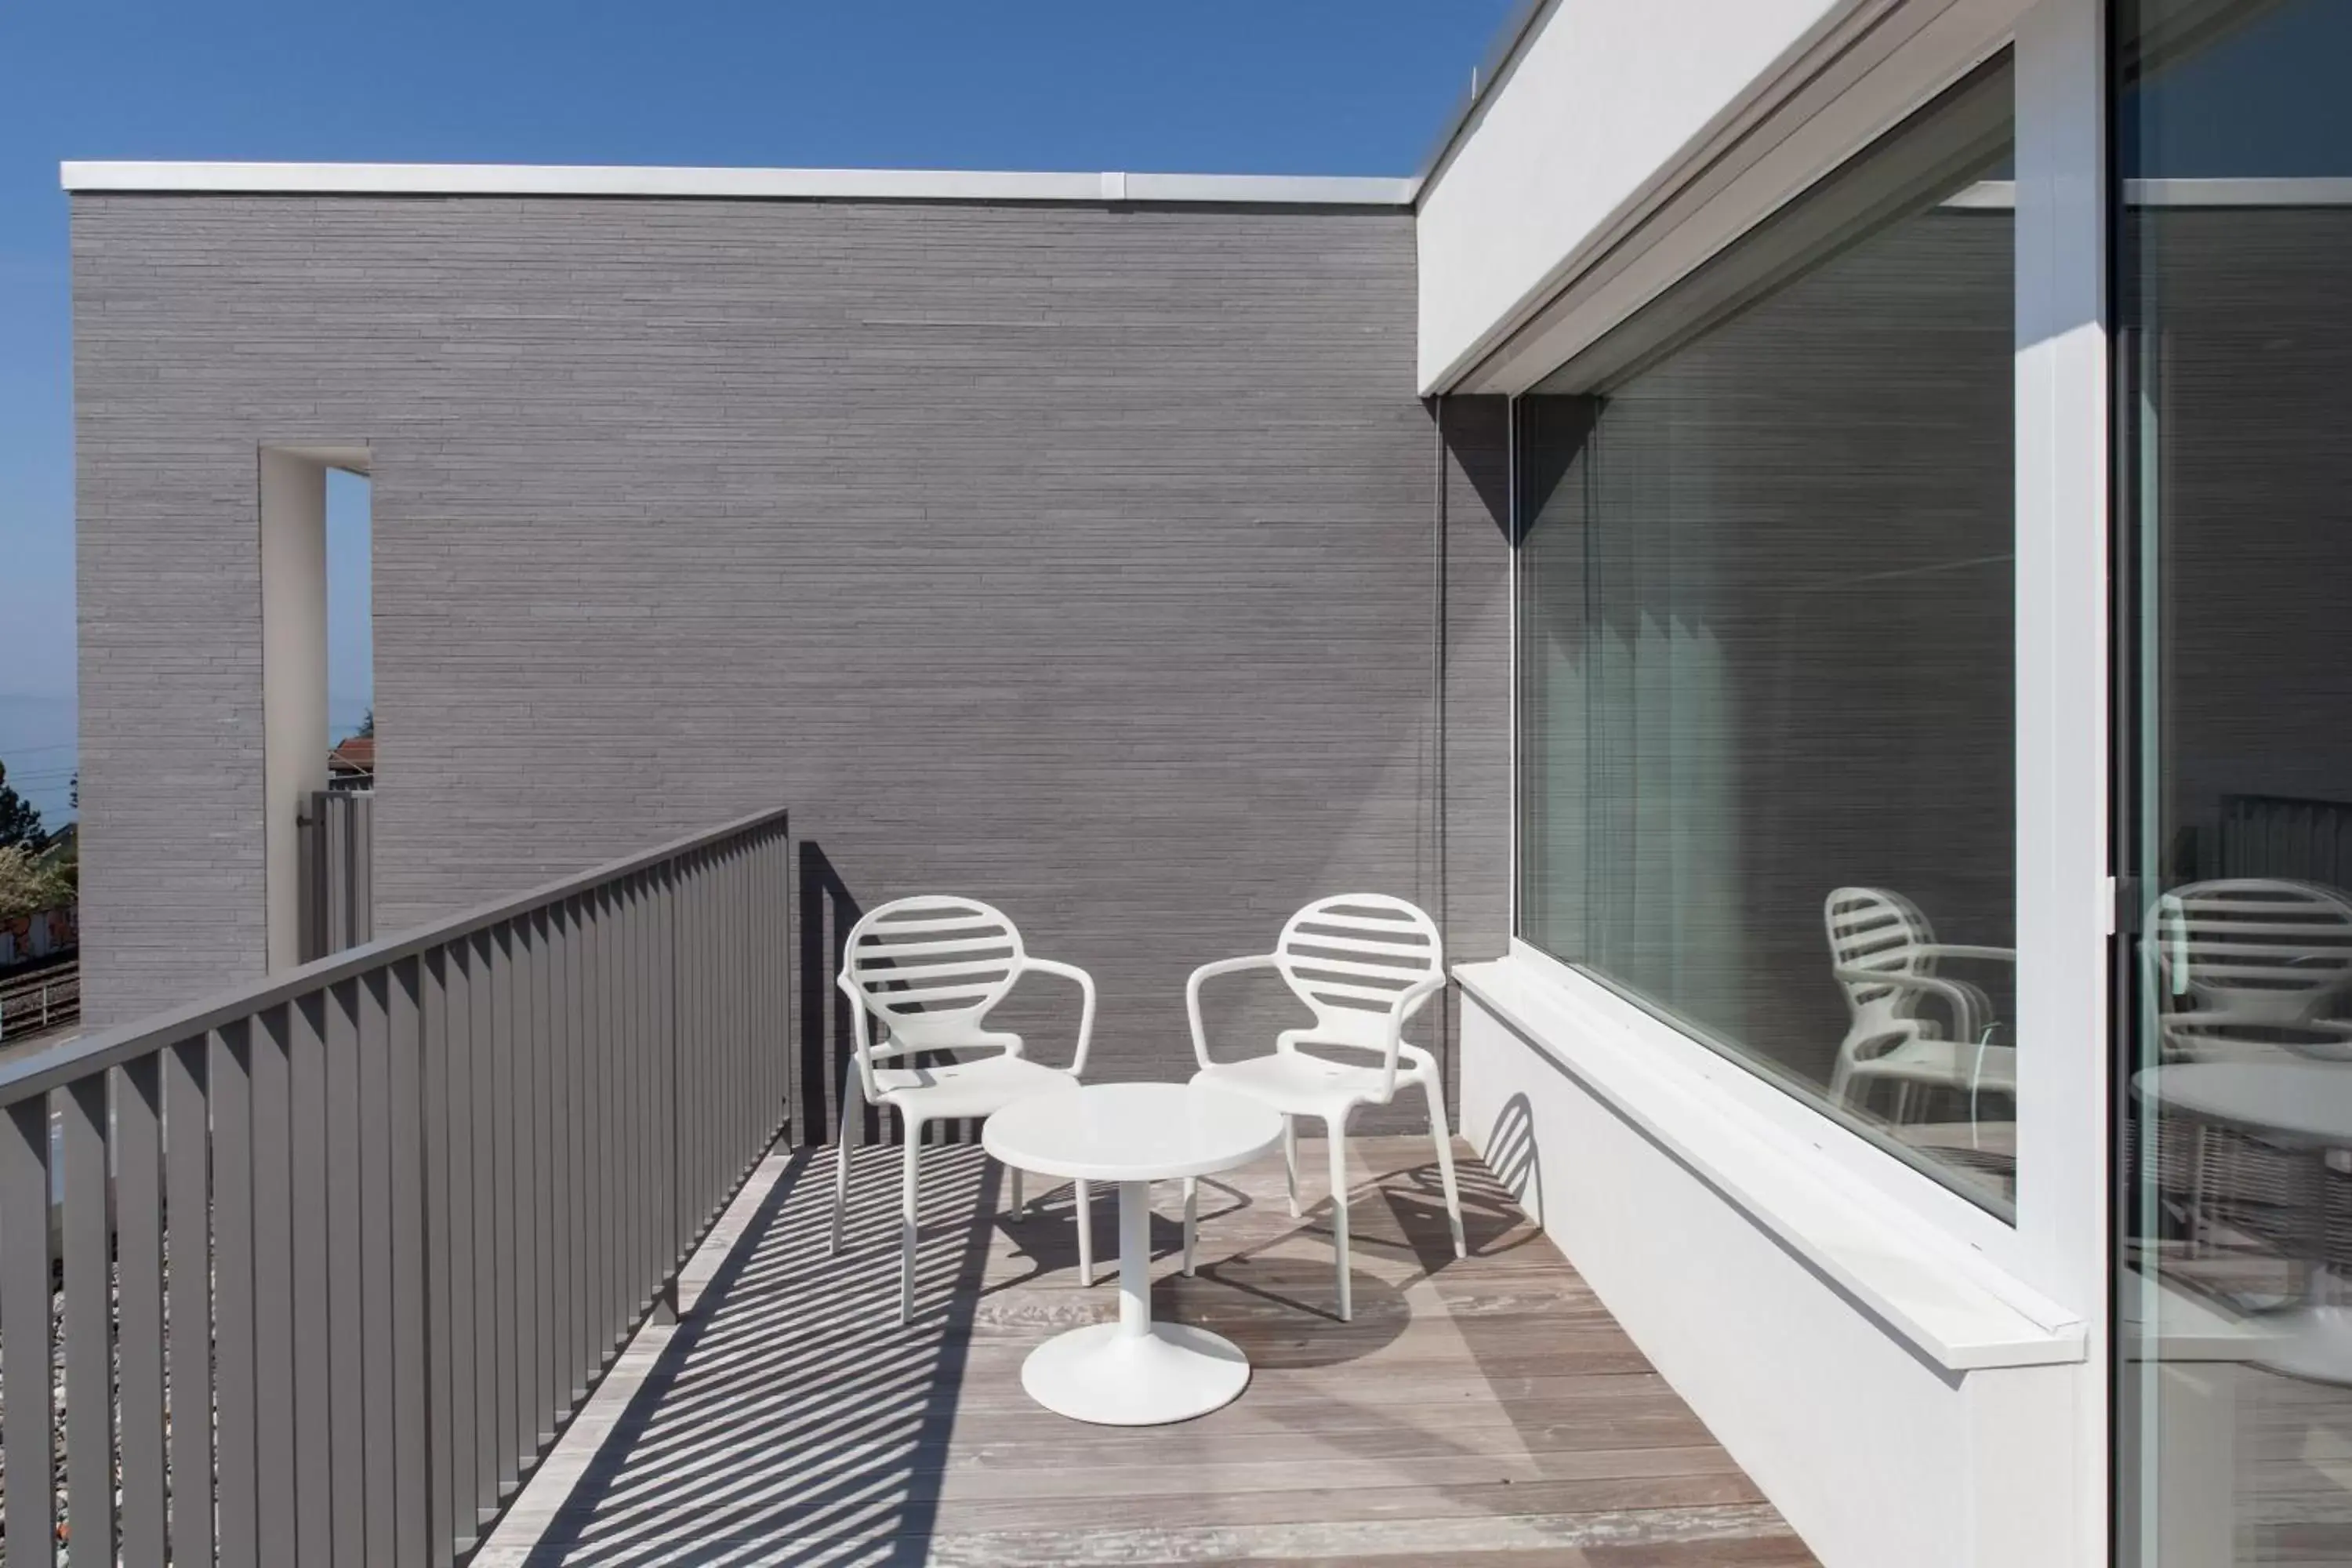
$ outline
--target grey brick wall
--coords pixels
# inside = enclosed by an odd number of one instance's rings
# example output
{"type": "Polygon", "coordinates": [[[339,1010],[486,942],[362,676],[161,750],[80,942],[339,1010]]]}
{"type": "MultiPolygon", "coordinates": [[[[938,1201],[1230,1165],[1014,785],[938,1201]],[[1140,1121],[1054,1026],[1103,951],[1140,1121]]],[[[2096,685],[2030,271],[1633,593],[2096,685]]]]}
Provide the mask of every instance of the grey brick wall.
{"type": "MultiPolygon", "coordinates": [[[[1103,984],[1097,1054],[1106,1076],[1172,1076],[1187,1062],[1181,982],[1203,959],[1265,948],[1288,910],[1321,891],[1377,888],[1437,906],[1437,442],[1412,385],[1413,256],[1410,217],[1384,210],[565,199],[100,195],[73,201],[89,985],[93,1018],[115,1021],[255,975],[262,960],[256,448],[260,443],[364,440],[373,449],[379,781],[376,929],[389,931],[764,804],[792,806],[812,911],[942,888],[1000,901],[1041,952],[1090,967],[1103,984]]],[[[1447,512],[1449,620],[1457,673],[1448,700],[1449,914],[1457,952],[1499,946],[1504,888],[1501,536],[1458,504],[1447,512]]],[[[1224,1017],[1245,1033],[1271,1024],[1274,999],[1240,989],[1224,1017]]],[[[1022,1002],[1020,1020],[1056,1049],[1067,1018],[1022,1002]]]]}

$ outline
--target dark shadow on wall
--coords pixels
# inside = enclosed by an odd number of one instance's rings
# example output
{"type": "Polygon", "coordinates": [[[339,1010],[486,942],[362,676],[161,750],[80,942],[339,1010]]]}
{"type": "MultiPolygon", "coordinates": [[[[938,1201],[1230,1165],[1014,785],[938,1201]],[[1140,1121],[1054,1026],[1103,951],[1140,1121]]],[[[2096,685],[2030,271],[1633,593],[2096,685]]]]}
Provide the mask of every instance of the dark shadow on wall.
{"type": "MultiPolygon", "coordinates": [[[[1601,403],[1595,395],[1546,395],[1522,397],[1517,415],[1522,423],[1521,517],[1530,521],[1544,515],[1559,488],[1568,480],[1595,428],[1601,403]]],[[[1524,535],[1512,530],[1513,543],[1519,542],[1524,535]]]]}
{"type": "MultiPolygon", "coordinates": [[[[797,1144],[814,1148],[829,1142],[836,1128],[853,1025],[849,1001],[837,985],[847,935],[864,910],[818,842],[803,838],[798,847],[799,909],[797,960],[801,980],[797,1144]]],[[[875,1109],[867,1108],[863,1135],[867,1143],[878,1141],[881,1122],[875,1109]]]]}
{"type": "Polygon", "coordinates": [[[1509,457],[1509,400],[1502,395],[1445,395],[1427,400],[1445,454],[1445,489],[1443,500],[1449,525],[1458,509],[1479,508],[1508,541],[1511,537],[1509,457]]]}
{"type": "MultiPolygon", "coordinates": [[[[1506,912],[1494,897],[1502,843],[1488,827],[1507,811],[1507,621],[1496,613],[1514,538],[1511,507],[1511,403],[1503,395],[1446,395],[1425,401],[1438,445],[1438,637],[1442,652],[1435,708],[1433,800],[1435,896],[1433,906],[1452,963],[1492,956],[1506,946],[1506,912]]],[[[1461,999],[1450,984],[1432,1014],[1446,1104],[1458,1127],[1461,999]]],[[[1418,1131],[1415,1120],[1368,1121],[1366,1131],[1418,1131]]]]}

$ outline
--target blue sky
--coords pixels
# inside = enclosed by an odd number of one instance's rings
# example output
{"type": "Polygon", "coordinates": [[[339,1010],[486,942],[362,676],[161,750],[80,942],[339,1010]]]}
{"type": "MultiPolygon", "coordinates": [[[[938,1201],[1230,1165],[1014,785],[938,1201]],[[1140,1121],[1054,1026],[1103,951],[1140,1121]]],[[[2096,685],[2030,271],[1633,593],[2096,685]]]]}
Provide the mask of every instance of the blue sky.
{"type": "MultiPolygon", "coordinates": [[[[167,5],[58,0],[0,8],[0,761],[52,816],[62,816],[73,754],[72,479],[67,214],[56,166],[64,158],[530,162],[1342,174],[1414,173],[1508,12],[1513,0],[1202,0],[1154,5],[1054,0],[738,4],[410,0],[381,8],[240,0],[167,5]]],[[[365,599],[364,551],[349,547],[363,487],[341,487],[331,500],[331,625],[351,626],[365,599]]],[[[336,636],[330,680],[340,721],[365,703],[364,645],[336,636]]]]}

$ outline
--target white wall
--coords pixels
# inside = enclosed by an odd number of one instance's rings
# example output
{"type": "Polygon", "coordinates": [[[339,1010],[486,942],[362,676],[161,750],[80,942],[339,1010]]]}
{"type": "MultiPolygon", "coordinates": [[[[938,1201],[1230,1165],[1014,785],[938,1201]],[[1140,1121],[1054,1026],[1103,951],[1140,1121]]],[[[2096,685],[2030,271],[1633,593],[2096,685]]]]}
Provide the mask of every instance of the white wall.
{"type": "Polygon", "coordinates": [[[2101,7],[2096,0],[1558,0],[1424,190],[1420,209],[1420,374],[1426,390],[1521,392],[2015,37],[2018,53],[2019,1029],[2021,1049],[2019,1217],[2006,1225],[1950,1194],[1589,980],[1570,976],[1566,1012],[1521,1016],[1560,967],[1521,952],[1486,970],[1486,1003],[1465,1003],[1461,1049],[1463,1131],[1526,1198],[1623,1325],[1831,1568],[2053,1568],[2105,1561],[2106,1529],[2105,1027],[2105,416],[2101,7]]]}
{"type": "Polygon", "coordinates": [[[2015,27],[2028,0],[1651,0],[1636,6],[1601,0],[1557,0],[1425,186],[1419,204],[1420,374],[1423,391],[1521,392],[1998,49],[2015,27]]]}
{"type": "MultiPolygon", "coordinates": [[[[1727,1192],[1723,1172],[1696,1170],[1597,1086],[1572,1027],[1538,1044],[1474,997],[1463,1004],[1462,1131],[1530,1209],[1647,1356],[1830,1568],[2080,1568],[2075,1520],[2101,1500],[2079,1490],[2082,1401],[2098,1396],[2088,1365],[2021,1335],[2002,1350],[2001,1305],[1928,1247],[1914,1255],[1859,1209],[1826,1223],[1819,1207],[1776,1230],[1727,1192]],[[1910,1322],[1985,1333],[1969,1344],[1948,1333],[1941,1355],[1980,1363],[1956,1371],[1841,1280],[1858,1247],[1915,1310],[1910,1322]]],[[[1651,1106],[1697,1108],[1708,1096],[1703,1079],[1670,1085],[1651,1106]]],[[[1838,1179],[1827,1168],[1816,1177],[1787,1172],[1789,1181],[1819,1188],[1838,1179]]],[[[1743,1183],[1747,1202],[1769,1201],[1769,1183],[1743,1183]]]]}
{"type": "Polygon", "coordinates": [[[1800,45],[1843,0],[1559,0],[1486,102],[1480,118],[1423,194],[1420,209],[1420,374],[1426,391],[1523,300],[1782,55],[1800,45]]]}
{"type": "Polygon", "coordinates": [[[306,794],[327,787],[326,741],[328,725],[326,628],[325,465],[316,458],[289,451],[262,449],[259,461],[263,660],[265,858],[268,971],[290,968],[299,962],[299,814],[306,794]]]}

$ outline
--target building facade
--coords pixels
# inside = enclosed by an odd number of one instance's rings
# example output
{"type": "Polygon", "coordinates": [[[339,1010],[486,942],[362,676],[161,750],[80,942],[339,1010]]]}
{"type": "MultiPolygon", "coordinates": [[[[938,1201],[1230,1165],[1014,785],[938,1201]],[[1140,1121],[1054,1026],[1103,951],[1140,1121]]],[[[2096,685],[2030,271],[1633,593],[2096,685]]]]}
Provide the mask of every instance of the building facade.
{"type": "Polygon", "coordinates": [[[310,734],[309,499],[328,464],[372,476],[378,689],[377,930],[393,930],[738,812],[788,803],[798,856],[800,1131],[823,1139],[839,1026],[825,989],[826,935],[884,897],[949,883],[1014,910],[1033,940],[1103,977],[1106,1070],[1169,1077],[1185,971],[1261,941],[1303,899],[1351,885],[1403,894],[1440,913],[1459,984],[1444,1029],[1462,1130],[1826,1564],[2283,1564],[2352,1558],[2352,752],[2347,752],[2343,420],[2352,335],[2352,120],[2329,78],[2352,49],[2352,12],[2331,0],[1550,0],[1521,16],[1418,181],[226,165],[72,165],[90,1011],[117,1020],[272,968],[287,734],[310,734]]]}
{"type": "MultiPolygon", "coordinates": [[[[1412,389],[1412,222],[1391,181],[1210,185],[1210,200],[962,198],[951,178],[920,199],[729,199],[682,177],[668,194],[623,198],[87,192],[74,204],[89,791],[92,1012],[115,1022],[267,969],[277,805],[266,803],[275,670],[305,668],[308,644],[275,660],[261,635],[279,528],[257,479],[256,450],[299,479],[341,460],[370,473],[379,740],[374,863],[377,931],[395,931],[766,803],[793,801],[814,942],[870,904],[932,882],[990,889],[1051,951],[1079,951],[1101,980],[1109,1070],[1186,1050],[1179,995],[1197,954],[1261,944],[1317,888],[1382,886],[1440,907],[1437,636],[1454,641],[1446,808],[1476,824],[1449,839],[1460,950],[1500,950],[1506,801],[1504,534],[1491,518],[1432,528],[1436,422],[1412,389]],[[162,726],[185,765],[162,778],[113,742],[162,726]]],[[[809,1026],[835,1024],[821,975],[809,1026]]]]}

